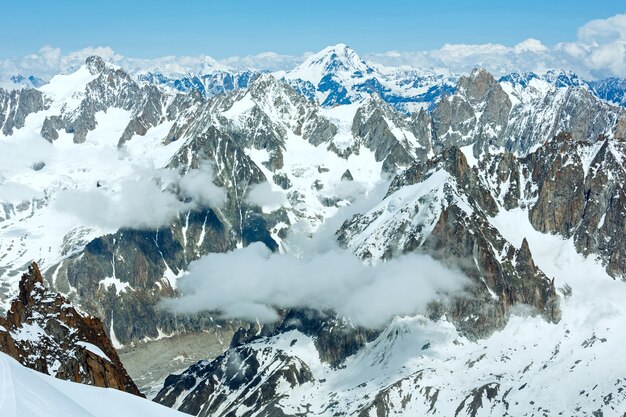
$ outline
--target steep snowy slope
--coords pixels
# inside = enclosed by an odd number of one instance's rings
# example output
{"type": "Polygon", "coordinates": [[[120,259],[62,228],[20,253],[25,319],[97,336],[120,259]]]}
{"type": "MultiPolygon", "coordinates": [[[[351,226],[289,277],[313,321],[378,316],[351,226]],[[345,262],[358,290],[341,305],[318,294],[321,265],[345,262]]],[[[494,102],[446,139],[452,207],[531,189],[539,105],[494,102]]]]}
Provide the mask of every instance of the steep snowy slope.
{"type": "Polygon", "coordinates": [[[133,417],[142,416],[166,417],[182,416],[186,415],[142,398],[112,389],[100,388],[59,380],[26,368],[5,354],[0,352],[0,415],[8,417],[93,417],[98,416],[107,417],[112,415],[133,417]]]}

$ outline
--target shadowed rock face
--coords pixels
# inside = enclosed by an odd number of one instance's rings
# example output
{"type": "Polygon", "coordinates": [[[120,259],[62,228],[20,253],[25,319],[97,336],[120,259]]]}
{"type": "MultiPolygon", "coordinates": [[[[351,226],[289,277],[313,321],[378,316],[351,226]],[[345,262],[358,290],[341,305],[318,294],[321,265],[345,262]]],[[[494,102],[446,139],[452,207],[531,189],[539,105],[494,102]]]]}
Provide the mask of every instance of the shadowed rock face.
{"type": "Polygon", "coordinates": [[[181,374],[169,376],[165,381],[165,386],[153,401],[172,407],[178,401],[180,405],[179,411],[203,417],[232,415],[237,410],[237,415],[246,416],[260,415],[275,416],[283,416],[284,414],[278,404],[281,398],[281,390],[286,384],[293,388],[313,380],[313,376],[305,363],[284,353],[268,350],[265,356],[257,354],[253,349],[246,346],[229,350],[212,362],[202,361],[194,365],[181,374]],[[238,393],[234,397],[231,393],[238,393]]]}
{"type": "Polygon", "coordinates": [[[537,230],[548,233],[556,233],[568,238],[572,237],[578,251],[586,256],[594,254],[600,257],[607,267],[607,272],[616,277],[626,278],[626,229],[624,221],[626,214],[626,169],[624,165],[624,155],[626,155],[626,142],[601,136],[593,143],[574,140],[571,134],[560,134],[554,139],[520,162],[528,167],[533,183],[537,184],[537,200],[530,212],[530,221],[537,230]]]}
{"type": "Polygon", "coordinates": [[[282,319],[277,323],[266,325],[251,324],[247,329],[242,328],[234,336],[228,351],[212,361],[200,361],[181,373],[169,376],[154,401],[170,407],[177,403],[180,411],[200,416],[229,416],[237,410],[238,415],[250,416],[255,415],[282,416],[286,415],[279,404],[286,386],[292,389],[315,380],[307,364],[279,349],[256,347],[257,342],[261,344],[269,337],[282,334],[295,334],[290,344],[302,343],[296,335],[305,335],[311,337],[321,360],[335,368],[377,336],[379,331],[356,329],[349,324],[335,318],[334,314],[305,309],[296,309],[282,312],[282,319]]]}
{"type": "Polygon", "coordinates": [[[20,285],[20,291],[4,318],[0,318],[0,350],[15,358],[23,365],[58,378],[96,386],[112,388],[142,396],[137,387],[125,370],[99,319],[80,313],[61,295],[48,290],[43,286],[43,280],[37,264],[33,263],[29,268],[29,272],[23,275],[20,285]]]}
{"type": "Polygon", "coordinates": [[[428,127],[430,120],[423,110],[416,116],[415,121],[405,118],[377,96],[372,96],[357,110],[352,125],[352,133],[357,141],[354,148],[348,151],[358,154],[360,145],[373,151],[377,161],[383,162],[382,169],[389,174],[393,174],[408,166],[416,160],[424,160],[430,148],[431,139],[428,127]]]}

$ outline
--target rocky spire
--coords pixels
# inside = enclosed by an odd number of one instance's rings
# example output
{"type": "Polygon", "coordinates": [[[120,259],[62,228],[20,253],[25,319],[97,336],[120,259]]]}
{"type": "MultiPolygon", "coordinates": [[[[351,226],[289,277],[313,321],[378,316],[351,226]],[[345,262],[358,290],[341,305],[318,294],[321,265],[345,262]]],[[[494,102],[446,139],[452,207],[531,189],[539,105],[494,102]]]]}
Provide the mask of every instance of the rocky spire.
{"type": "Polygon", "coordinates": [[[110,340],[106,334],[100,319],[85,315],[77,310],[64,297],[45,288],[42,276],[37,264],[33,262],[19,283],[19,293],[12,303],[5,317],[0,317],[0,350],[16,359],[23,365],[58,378],[91,385],[114,388],[137,395],[142,395],[124,368],[110,340]]]}

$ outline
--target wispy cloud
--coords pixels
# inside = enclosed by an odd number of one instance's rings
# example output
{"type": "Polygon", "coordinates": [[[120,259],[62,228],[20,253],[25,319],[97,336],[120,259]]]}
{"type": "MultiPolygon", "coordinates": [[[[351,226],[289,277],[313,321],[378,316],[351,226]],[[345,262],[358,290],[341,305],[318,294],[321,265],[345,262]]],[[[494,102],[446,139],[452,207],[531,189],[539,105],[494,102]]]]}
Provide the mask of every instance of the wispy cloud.
{"type": "Polygon", "coordinates": [[[279,318],[275,308],[288,308],[305,307],[322,310],[332,310],[358,325],[370,328],[382,327],[397,315],[412,315],[423,312],[428,303],[437,298],[442,298],[463,288],[468,281],[461,273],[447,268],[440,263],[424,255],[407,255],[373,266],[368,266],[350,252],[338,249],[308,257],[299,258],[289,254],[272,254],[262,243],[255,243],[245,248],[224,254],[210,254],[190,264],[188,275],[181,279],[179,288],[184,295],[178,299],[169,299],[164,302],[165,307],[178,312],[192,313],[200,311],[213,311],[221,313],[222,317],[271,322],[279,318]]]}
{"type": "Polygon", "coordinates": [[[56,210],[75,216],[81,223],[97,226],[105,229],[116,230],[120,228],[149,229],[158,228],[170,224],[173,218],[182,212],[202,207],[221,207],[226,199],[225,191],[213,183],[213,173],[210,165],[203,165],[200,169],[189,171],[184,177],[179,177],[175,172],[168,170],[148,170],[138,171],[137,175],[122,180],[110,188],[105,186],[88,190],[81,189],[60,191],[53,206],[56,210]]]}
{"type": "Polygon", "coordinates": [[[273,189],[271,185],[267,182],[262,182],[264,183],[257,184],[251,187],[246,199],[250,203],[260,207],[265,211],[271,212],[287,204],[287,199],[285,193],[282,191],[273,189]]]}

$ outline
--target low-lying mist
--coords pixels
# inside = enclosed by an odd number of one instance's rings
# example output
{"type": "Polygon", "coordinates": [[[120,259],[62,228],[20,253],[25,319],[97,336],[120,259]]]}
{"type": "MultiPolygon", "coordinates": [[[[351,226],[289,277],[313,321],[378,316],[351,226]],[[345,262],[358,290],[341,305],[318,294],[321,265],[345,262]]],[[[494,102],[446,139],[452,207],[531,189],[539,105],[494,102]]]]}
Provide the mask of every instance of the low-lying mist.
{"type": "MultiPolygon", "coordinates": [[[[182,313],[214,312],[225,318],[265,322],[272,322],[279,318],[277,309],[304,308],[332,310],[356,325],[371,328],[380,328],[396,316],[420,314],[435,299],[442,300],[463,289],[469,281],[464,275],[425,255],[409,254],[371,265],[358,258],[352,252],[337,245],[335,233],[344,221],[359,212],[364,212],[384,198],[389,181],[381,183],[366,195],[359,189],[358,196],[350,196],[351,204],[343,208],[311,236],[294,225],[286,242],[288,254],[273,253],[260,242],[227,253],[209,254],[190,264],[187,274],[177,283],[183,297],[163,301],[162,306],[169,310],[182,313]]],[[[259,202],[268,203],[262,198],[256,198],[259,202]]]]}

